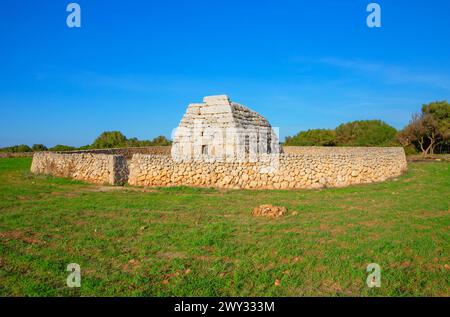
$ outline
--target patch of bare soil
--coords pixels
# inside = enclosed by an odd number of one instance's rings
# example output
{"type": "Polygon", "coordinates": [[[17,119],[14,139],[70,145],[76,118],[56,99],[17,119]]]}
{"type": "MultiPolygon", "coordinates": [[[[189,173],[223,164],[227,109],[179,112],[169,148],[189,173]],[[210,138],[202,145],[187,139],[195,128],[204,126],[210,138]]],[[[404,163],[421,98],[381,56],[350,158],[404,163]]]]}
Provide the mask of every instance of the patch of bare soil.
{"type": "Polygon", "coordinates": [[[132,259],[128,261],[129,262],[125,264],[122,269],[126,272],[131,272],[140,267],[141,265],[140,261],[139,261],[135,259],[132,259]]]}
{"type": "Polygon", "coordinates": [[[30,244],[41,244],[44,242],[37,238],[36,239],[36,235],[32,233],[28,233],[23,231],[14,230],[12,231],[0,232],[0,238],[5,239],[13,240],[17,240],[30,244]]]}
{"type": "Polygon", "coordinates": [[[271,218],[277,218],[282,216],[286,214],[287,210],[285,207],[281,206],[274,206],[270,204],[264,204],[266,205],[261,205],[258,207],[254,208],[252,212],[252,216],[256,217],[261,216],[271,218]]]}

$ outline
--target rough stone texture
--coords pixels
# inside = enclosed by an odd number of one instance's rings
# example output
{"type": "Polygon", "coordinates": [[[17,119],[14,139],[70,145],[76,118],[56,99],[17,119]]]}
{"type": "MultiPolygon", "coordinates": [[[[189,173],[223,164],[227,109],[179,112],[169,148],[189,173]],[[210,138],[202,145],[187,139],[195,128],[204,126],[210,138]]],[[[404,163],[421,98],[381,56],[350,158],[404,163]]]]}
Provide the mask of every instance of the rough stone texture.
{"type": "Polygon", "coordinates": [[[100,149],[79,150],[71,151],[66,151],[56,152],[54,153],[69,154],[84,154],[88,153],[97,154],[105,154],[120,155],[125,156],[126,159],[131,159],[132,155],[137,153],[144,154],[170,155],[171,151],[171,146],[150,146],[146,147],[134,147],[122,148],[100,149]]]}
{"type": "Polygon", "coordinates": [[[44,174],[62,177],[66,177],[98,184],[122,185],[127,182],[128,174],[128,167],[124,156],[116,155],[86,153],[78,154],[74,153],[70,154],[64,154],[49,152],[39,152],[34,154],[31,168],[31,172],[38,174],[44,174]]]}
{"type": "Polygon", "coordinates": [[[237,158],[233,161],[222,161],[208,156],[186,161],[175,161],[168,155],[156,155],[134,154],[128,166],[125,157],[118,155],[87,153],[63,153],[43,152],[35,153],[31,169],[33,173],[46,174],[77,179],[100,184],[122,185],[128,181],[130,185],[149,186],[177,186],[182,185],[200,187],[263,189],[285,189],[339,187],[354,184],[376,182],[400,175],[407,167],[404,151],[400,148],[374,148],[296,147],[296,154],[259,154],[257,162],[243,161],[237,158]]]}
{"type": "Polygon", "coordinates": [[[292,189],[307,188],[340,187],[355,184],[377,182],[402,174],[407,168],[406,158],[403,148],[349,148],[320,147],[316,148],[305,148],[305,153],[301,153],[301,149],[297,149],[298,154],[259,154],[257,162],[242,161],[236,158],[235,162],[215,160],[210,158],[181,161],[175,161],[168,156],[135,154],[130,162],[129,184],[141,186],[177,186],[182,185],[198,187],[238,188],[255,189],[292,189]]]}
{"type": "Polygon", "coordinates": [[[174,160],[185,160],[204,155],[212,158],[225,160],[239,157],[243,160],[257,160],[256,156],[261,153],[279,153],[279,142],[276,134],[267,120],[259,114],[238,103],[231,102],[228,96],[224,95],[204,97],[203,103],[190,104],[178,127],[175,131],[173,139],[172,156],[174,160]]]}

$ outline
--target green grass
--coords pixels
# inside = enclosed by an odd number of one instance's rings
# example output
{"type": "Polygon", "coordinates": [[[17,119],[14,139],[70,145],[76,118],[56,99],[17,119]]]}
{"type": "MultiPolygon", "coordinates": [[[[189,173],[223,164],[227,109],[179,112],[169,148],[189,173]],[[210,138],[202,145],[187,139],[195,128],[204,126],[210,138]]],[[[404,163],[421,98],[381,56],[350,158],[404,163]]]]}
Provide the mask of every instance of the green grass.
{"type": "Polygon", "coordinates": [[[0,159],[0,296],[7,296],[301,296],[450,296],[450,162],[411,163],[406,174],[389,182],[336,189],[285,191],[265,191],[198,189],[184,187],[152,189],[126,187],[120,188],[91,185],[76,181],[29,174],[30,158],[0,159]],[[265,202],[288,207],[288,215],[274,220],[251,217],[251,209],[265,202]],[[378,263],[382,270],[382,288],[371,289],[366,286],[366,266],[373,262],[378,263]],[[81,289],[66,288],[66,266],[73,262],[81,265],[81,289]]]}

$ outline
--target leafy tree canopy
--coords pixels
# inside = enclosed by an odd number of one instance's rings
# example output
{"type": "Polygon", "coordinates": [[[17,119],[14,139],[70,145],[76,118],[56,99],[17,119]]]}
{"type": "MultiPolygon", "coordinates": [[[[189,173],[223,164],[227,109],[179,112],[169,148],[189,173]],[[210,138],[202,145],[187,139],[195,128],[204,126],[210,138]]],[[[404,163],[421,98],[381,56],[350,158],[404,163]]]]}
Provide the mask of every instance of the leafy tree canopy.
{"type": "Polygon", "coordinates": [[[55,145],[55,146],[50,148],[49,150],[52,151],[71,151],[76,150],[76,148],[71,146],[63,145],[57,144],[59,145],[55,145]]]}
{"type": "Polygon", "coordinates": [[[105,131],[107,132],[103,132],[100,136],[96,138],[92,145],[92,148],[96,149],[113,148],[125,147],[126,145],[127,139],[121,132],[117,131],[105,131]]]}
{"type": "Polygon", "coordinates": [[[337,145],[342,146],[392,146],[397,144],[396,139],[397,130],[393,127],[380,120],[365,120],[361,121],[355,121],[343,124],[342,124],[336,128],[336,137],[337,145]]]}
{"type": "Polygon", "coordinates": [[[311,129],[313,130],[303,131],[299,132],[298,134],[292,137],[286,137],[285,144],[287,146],[332,146],[336,145],[336,135],[334,130],[326,129],[311,129]]]}
{"type": "Polygon", "coordinates": [[[32,151],[36,152],[41,151],[47,151],[48,149],[45,145],[41,144],[34,144],[32,147],[32,151]]]}
{"type": "Polygon", "coordinates": [[[296,145],[297,146],[390,146],[397,145],[396,136],[396,129],[380,120],[367,120],[363,121],[355,121],[339,125],[335,130],[325,129],[316,129],[305,131],[303,131],[292,137],[287,137],[285,141],[285,145],[290,146],[296,145]]]}
{"type": "Polygon", "coordinates": [[[421,151],[423,155],[434,154],[436,149],[439,152],[444,153],[449,151],[450,147],[450,104],[446,101],[436,101],[422,106],[421,113],[417,113],[413,115],[408,125],[398,133],[397,138],[404,147],[410,147],[412,146],[421,151]]]}
{"type": "Polygon", "coordinates": [[[0,149],[0,152],[16,153],[27,152],[32,152],[32,149],[27,145],[21,144],[23,145],[17,145],[9,147],[5,147],[0,149]]]}
{"type": "Polygon", "coordinates": [[[93,143],[90,148],[96,149],[111,148],[132,147],[155,146],[167,146],[171,144],[170,140],[163,136],[159,136],[151,140],[138,140],[137,138],[133,138],[127,139],[125,135],[118,131],[108,131],[102,133],[93,143]]]}

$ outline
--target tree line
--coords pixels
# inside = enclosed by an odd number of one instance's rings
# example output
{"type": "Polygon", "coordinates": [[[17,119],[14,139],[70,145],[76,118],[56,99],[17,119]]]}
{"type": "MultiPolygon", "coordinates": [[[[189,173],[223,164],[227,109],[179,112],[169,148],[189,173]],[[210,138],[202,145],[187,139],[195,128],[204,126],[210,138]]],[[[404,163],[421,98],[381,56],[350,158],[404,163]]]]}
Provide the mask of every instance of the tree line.
{"type": "Polygon", "coordinates": [[[94,140],[92,144],[79,147],[64,145],[59,144],[49,148],[42,144],[35,144],[30,147],[30,146],[22,144],[8,147],[0,148],[0,152],[16,153],[27,152],[50,151],[61,151],[84,150],[95,149],[116,148],[133,147],[156,146],[164,146],[171,145],[171,141],[164,136],[158,136],[151,140],[139,140],[136,138],[127,138],[125,135],[118,131],[106,131],[101,134],[94,140]]]}
{"type": "Polygon", "coordinates": [[[355,121],[342,124],[334,129],[313,129],[306,131],[302,131],[295,135],[286,137],[284,145],[289,146],[403,146],[407,154],[423,153],[423,155],[439,153],[450,153],[450,104],[446,101],[436,101],[422,106],[421,112],[413,114],[411,119],[407,126],[398,131],[393,127],[380,120],[371,120],[355,121]]]}

